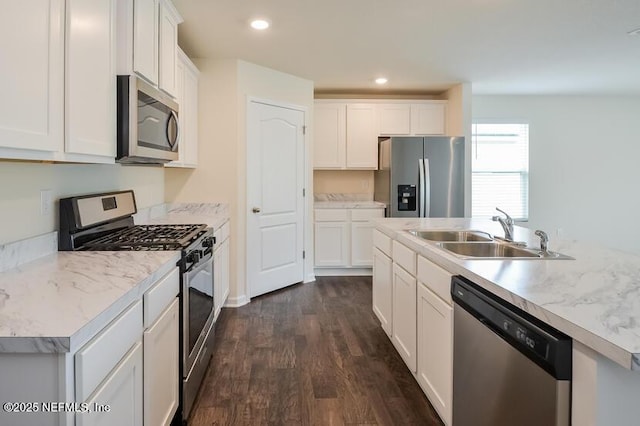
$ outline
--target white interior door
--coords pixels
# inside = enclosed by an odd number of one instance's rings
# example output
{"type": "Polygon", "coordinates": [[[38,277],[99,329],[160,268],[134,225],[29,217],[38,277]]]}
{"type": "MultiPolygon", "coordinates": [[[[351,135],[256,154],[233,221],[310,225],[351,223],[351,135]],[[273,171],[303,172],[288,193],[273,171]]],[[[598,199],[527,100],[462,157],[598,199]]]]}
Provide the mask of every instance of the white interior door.
{"type": "Polygon", "coordinates": [[[304,180],[304,111],[253,101],[249,101],[247,117],[247,273],[250,298],[303,281],[303,236],[304,214],[303,196],[304,180]]]}

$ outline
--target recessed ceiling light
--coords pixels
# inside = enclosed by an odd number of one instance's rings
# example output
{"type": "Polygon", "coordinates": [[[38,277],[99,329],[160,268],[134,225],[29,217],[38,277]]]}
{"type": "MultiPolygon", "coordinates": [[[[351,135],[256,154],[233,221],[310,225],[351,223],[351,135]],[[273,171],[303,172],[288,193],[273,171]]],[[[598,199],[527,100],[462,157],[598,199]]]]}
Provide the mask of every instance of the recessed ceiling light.
{"type": "Polygon", "coordinates": [[[375,79],[375,83],[381,85],[386,84],[388,81],[388,79],[384,77],[380,77],[375,79]]]}
{"type": "Polygon", "coordinates": [[[264,30],[268,28],[269,28],[270,24],[267,20],[261,19],[257,19],[252,21],[251,21],[250,25],[253,29],[260,30],[264,30]]]}

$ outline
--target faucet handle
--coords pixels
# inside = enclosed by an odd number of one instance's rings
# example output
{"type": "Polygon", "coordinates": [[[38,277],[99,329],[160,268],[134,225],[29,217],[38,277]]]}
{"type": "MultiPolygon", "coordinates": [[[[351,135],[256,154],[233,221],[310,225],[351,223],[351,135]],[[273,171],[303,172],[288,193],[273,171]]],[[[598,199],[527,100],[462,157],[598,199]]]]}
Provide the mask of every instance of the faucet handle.
{"type": "Polygon", "coordinates": [[[548,250],[548,241],[549,239],[547,233],[541,230],[536,230],[535,233],[536,236],[540,237],[540,250],[546,253],[548,250]]]}
{"type": "MultiPolygon", "coordinates": [[[[496,206],[496,210],[500,212],[505,215],[507,221],[511,223],[513,223],[513,220],[510,215],[503,210],[497,207],[496,206]]],[[[497,221],[497,216],[492,220],[497,221]]]]}

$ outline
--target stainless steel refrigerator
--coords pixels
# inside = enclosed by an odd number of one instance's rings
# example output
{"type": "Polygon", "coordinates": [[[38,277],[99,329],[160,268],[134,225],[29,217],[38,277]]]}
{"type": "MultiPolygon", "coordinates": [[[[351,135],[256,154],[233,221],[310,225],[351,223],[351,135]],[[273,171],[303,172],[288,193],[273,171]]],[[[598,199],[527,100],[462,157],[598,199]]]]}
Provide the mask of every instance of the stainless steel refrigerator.
{"type": "Polygon", "coordinates": [[[380,140],[378,149],[379,161],[379,169],[375,173],[374,200],[385,203],[387,217],[464,217],[464,137],[444,137],[436,136],[434,137],[394,137],[380,140]]]}

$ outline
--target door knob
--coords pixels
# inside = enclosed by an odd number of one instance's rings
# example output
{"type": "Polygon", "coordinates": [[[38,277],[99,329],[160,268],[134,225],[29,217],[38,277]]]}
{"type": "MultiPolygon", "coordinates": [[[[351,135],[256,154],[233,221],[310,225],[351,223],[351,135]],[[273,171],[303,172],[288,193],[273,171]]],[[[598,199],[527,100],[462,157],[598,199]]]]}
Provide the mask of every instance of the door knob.
{"type": "Polygon", "coordinates": [[[253,213],[260,213],[261,211],[262,210],[258,207],[253,207],[252,210],[253,213]]]}

